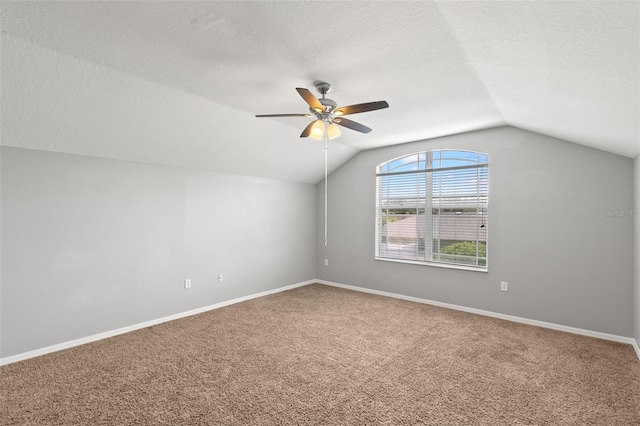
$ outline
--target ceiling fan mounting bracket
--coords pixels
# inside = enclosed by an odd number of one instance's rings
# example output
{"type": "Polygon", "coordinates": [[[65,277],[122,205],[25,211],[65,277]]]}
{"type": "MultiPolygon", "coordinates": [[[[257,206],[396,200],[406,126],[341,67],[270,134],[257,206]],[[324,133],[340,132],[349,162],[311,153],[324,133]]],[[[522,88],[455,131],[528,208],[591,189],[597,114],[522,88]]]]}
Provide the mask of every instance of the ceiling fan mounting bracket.
{"type": "Polygon", "coordinates": [[[330,83],[320,81],[315,83],[315,86],[317,90],[323,97],[328,93],[330,92],[331,88],[331,87],[330,83]]]}

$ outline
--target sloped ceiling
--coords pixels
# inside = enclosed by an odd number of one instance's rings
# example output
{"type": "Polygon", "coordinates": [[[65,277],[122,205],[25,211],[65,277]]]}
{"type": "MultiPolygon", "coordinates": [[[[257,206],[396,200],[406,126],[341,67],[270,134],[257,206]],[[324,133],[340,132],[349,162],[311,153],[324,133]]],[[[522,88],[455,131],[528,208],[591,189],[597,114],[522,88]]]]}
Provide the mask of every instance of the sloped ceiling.
{"type": "Polygon", "coordinates": [[[640,155],[640,2],[591,2],[275,2],[170,2],[2,2],[2,145],[13,146],[245,174],[310,183],[323,179],[323,142],[298,138],[309,118],[257,119],[254,114],[307,112],[306,106],[294,89],[301,86],[313,90],[313,81],[322,80],[332,83],[331,98],[343,105],[386,99],[391,108],[349,117],[375,129],[366,135],[344,129],[340,138],[329,142],[330,166],[333,170],[358,151],[502,125],[512,125],[629,157],[640,155]]]}

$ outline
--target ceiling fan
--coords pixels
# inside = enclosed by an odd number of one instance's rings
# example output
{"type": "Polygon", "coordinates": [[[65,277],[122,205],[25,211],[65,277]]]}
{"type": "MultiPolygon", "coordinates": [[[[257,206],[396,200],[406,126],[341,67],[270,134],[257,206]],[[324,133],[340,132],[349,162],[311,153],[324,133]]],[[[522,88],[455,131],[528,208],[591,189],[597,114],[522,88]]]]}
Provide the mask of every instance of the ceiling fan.
{"type": "Polygon", "coordinates": [[[345,118],[342,116],[388,108],[389,106],[386,101],[378,101],[339,107],[335,101],[324,97],[331,90],[331,84],[324,82],[316,82],[315,86],[318,92],[322,95],[321,99],[316,98],[308,89],[302,88],[295,88],[300,95],[308,103],[310,113],[300,114],[276,114],[256,115],[256,117],[316,117],[301,133],[300,137],[311,137],[320,141],[326,132],[329,139],[333,139],[341,134],[340,130],[335,124],[363,133],[369,133],[372,129],[354,121],[345,118]]]}

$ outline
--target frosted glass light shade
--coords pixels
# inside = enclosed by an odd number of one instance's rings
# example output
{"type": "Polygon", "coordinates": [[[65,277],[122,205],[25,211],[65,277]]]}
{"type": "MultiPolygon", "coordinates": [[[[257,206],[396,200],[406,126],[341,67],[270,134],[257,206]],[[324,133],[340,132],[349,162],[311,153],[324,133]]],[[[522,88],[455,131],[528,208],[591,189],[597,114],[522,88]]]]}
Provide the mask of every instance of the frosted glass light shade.
{"type": "Polygon", "coordinates": [[[325,131],[325,127],[323,122],[320,120],[316,120],[313,124],[311,131],[309,136],[314,139],[318,140],[322,140],[325,131]]]}
{"type": "Polygon", "coordinates": [[[339,128],[336,124],[332,123],[328,126],[327,130],[327,134],[329,139],[333,139],[341,135],[341,132],[339,128]]]}

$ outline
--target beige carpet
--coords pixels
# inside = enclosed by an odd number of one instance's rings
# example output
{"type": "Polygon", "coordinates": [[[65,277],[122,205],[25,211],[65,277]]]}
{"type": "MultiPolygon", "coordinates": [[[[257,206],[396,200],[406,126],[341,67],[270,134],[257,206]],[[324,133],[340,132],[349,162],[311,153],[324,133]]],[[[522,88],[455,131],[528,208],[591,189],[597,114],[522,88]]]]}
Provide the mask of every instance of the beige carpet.
{"type": "Polygon", "coordinates": [[[25,361],[0,367],[0,425],[189,425],[356,424],[511,425],[640,425],[640,365],[631,346],[429,306],[314,284],[25,361]]]}

